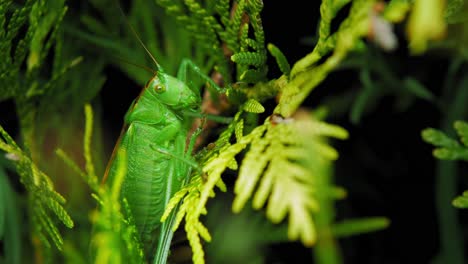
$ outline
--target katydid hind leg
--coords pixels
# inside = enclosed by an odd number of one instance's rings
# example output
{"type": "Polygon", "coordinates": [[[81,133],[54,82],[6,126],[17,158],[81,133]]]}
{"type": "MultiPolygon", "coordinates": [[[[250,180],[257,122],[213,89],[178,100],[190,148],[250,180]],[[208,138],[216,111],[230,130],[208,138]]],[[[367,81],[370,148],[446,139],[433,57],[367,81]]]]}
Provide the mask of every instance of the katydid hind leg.
{"type": "MultiPolygon", "coordinates": [[[[201,124],[194,132],[191,136],[189,141],[185,155],[188,158],[193,159],[192,153],[194,149],[198,137],[202,132],[202,128],[203,124],[201,124]]],[[[198,171],[199,175],[202,175],[202,168],[196,163],[194,164],[198,165],[193,167],[194,168],[198,171]]],[[[185,183],[186,182],[188,182],[190,175],[186,175],[185,183]]]]}
{"type": "Polygon", "coordinates": [[[164,127],[160,128],[160,133],[161,137],[157,138],[155,143],[159,145],[163,142],[169,142],[173,140],[180,131],[182,128],[181,124],[177,121],[175,117],[171,118],[167,118],[166,122],[164,127]]]}
{"type": "Polygon", "coordinates": [[[233,118],[231,117],[227,117],[211,114],[202,113],[190,111],[185,111],[184,114],[185,115],[190,117],[201,118],[213,121],[218,123],[225,124],[230,124],[233,120],[233,118]]]}
{"type": "Polygon", "coordinates": [[[187,156],[186,154],[184,157],[180,157],[178,154],[170,152],[172,151],[164,147],[155,145],[151,145],[151,146],[155,151],[160,153],[166,156],[170,159],[176,159],[192,167],[197,168],[198,166],[198,164],[192,160],[191,156],[189,155],[187,156]]]}
{"type": "MultiPolygon", "coordinates": [[[[193,150],[197,139],[199,135],[200,135],[202,131],[202,127],[198,127],[195,131],[190,137],[189,143],[186,150],[185,154],[182,158],[176,153],[172,153],[171,150],[161,146],[152,145],[151,147],[156,151],[164,155],[167,155],[168,158],[171,158],[176,159],[182,162],[189,167],[190,167],[197,170],[197,171],[201,176],[202,172],[201,168],[199,165],[194,159],[192,155],[193,150]]],[[[186,174],[188,175],[184,175],[184,182],[187,183],[189,179],[190,175],[190,173],[186,174]]]]}

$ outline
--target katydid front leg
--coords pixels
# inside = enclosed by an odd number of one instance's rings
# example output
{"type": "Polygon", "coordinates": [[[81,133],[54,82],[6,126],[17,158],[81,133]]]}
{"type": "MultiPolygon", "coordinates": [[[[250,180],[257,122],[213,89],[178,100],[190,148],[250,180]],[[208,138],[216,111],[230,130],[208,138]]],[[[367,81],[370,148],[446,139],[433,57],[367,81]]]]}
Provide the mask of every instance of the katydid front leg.
{"type": "Polygon", "coordinates": [[[226,90],[220,87],[208,76],[192,61],[188,59],[183,59],[179,67],[177,75],[177,78],[185,83],[186,83],[186,81],[188,69],[190,69],[205,81],[209,83],[211,88],[214,88],[217,92],[222,93],[226,92],[224,91],[226,90]]]}

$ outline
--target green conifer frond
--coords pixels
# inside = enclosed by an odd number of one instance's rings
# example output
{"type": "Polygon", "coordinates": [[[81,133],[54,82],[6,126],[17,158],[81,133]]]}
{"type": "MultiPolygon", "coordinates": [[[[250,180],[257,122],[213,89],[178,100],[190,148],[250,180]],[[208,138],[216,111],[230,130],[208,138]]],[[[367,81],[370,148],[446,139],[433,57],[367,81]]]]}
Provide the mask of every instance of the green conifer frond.
{"type": "Polygon", "coordinates": [[[310,93],[317,85],[323,81],[330,71],[336,68],[346,55],[350,51],[355,47],[359,39],[367,34],[369,26],[369,12],[373,6],[373,1],[361,0],[357,0],[352,2],[352,4],[349,15],[341,24],[337,32],[330,35],[330,21],[343,6],[347,1],[323,1],[321,7],[321,13],[324,18],[320,23],[319,33],[320,37],[318,42],[313,51],[302,59],[295,63],[291,71],[291,80],[285,84],[282,90],[280,101],[274,112],[282,116],[287,117],[291,116],[310,93]],[[319,59],[331,51],[334,48],[332,55],[322,64],[315,66],[319,59]]]}
{"type": "MultiPolygon", "coordinates": [[[[320,9],[321,18],[318,31],[319,37],[318,41],[312,53],[309,54],[295,64],[292,69],[291,74],[293,76],[297,73],[302,71],[310,66],[314,64],[318,61],[335,47],[337,35],[341,32],[343,32],[341,28],[335,33],[331,33],[331,27],[332,21],[340,9],[344,7],[351,0],[332,1],[334,0],[323,0],[320,9]]],[[[354,1],[353,6],[365,4],[369,6],[362,6],[363,10],[369,10],[372,1],[354,1]]],[[[347,19],[347,20],[351,18],[353,11],[353,9],[347,19]]],[[[355,8],[354,15],[359,11],[355,8]]],[[[357,19],[353,19],[356,24],[357,19]]],[[[342,21],[342,26],[344,23],[342,21]]]]}
{"type": "Polygon", "coordinates": [[[284,54],[274,45],[270,43],[267,47],[270,52],[275,58],[281,72],[288,77],[289,77],[290,71],[291,71],[290,66],[284,54]]]}
{"type": "Polygon", "coordinates": [[[255,111],[261,110],[261,105],[253,100],[251,100],[240,107],[241,110],[237,113],[227,129],[222,132],[218,139],[214,144],[215,147],[210,150],[201,158],[200,162],[203,166],[203,176],[196,174],[191,177],[190,182],[174,195],[169,202],[160,221],[165,221],[173,210],[177,208],[176,219],[173,229],[176,230],[184,218],[185,220],[185,228],[189,242],[191,246],[193,254],[192,259],[195,264],[205,264],[204,253],[200,237],[206,241],[210,241],[211,237],[207,229],[200,221],[200,216],[207,213],[206,206],[208,199],[215,196],[214,188],[217,187],[222,191],[226,191],[226,187],[220,176],[228,168],[235,170],[237,167],[235,156],[245,149],[252,138],[263,130],[264,126],[259,126],[247,136],[243,136],[243,122],[242,115],[246,108],[255,111]],[[232,144],[231,142],[232,134],[236,134],[237,143],[232,144]]]}
{"type": "MultiPolygon", "coordinates": [[[[283,123],[273,126],[268,120],[265,124],[253,129],[250,134],[242,137],[236,132],[237,143],[231,144],[226,144],[221,148],[219,153],[203,164],[203,170],[207,175],[207,179],[204,183],[203,189],[199,189],[198,203],[196,207],[195,217],[190,217],[191,221],[186,220],[186,225],[195,225],[195,221],[205,208],[206,201],[213,193],[213,189],[230,161],[250,144],[250,148],[240,168],[240,174],[236,184],[235,191],[237,195],[233,205],[234,212],[242,209],[248,199],[254,196],[255,206],[260,207],[266,203],[268,197],[270,197],[267,212],[268,217],[276,222],[280,221],[289,213],[289,239],[300,239],[305,245],[312,245],[316,238],[311,212],[317,207],[317,203],[313,198],[311,189],[298,184],[311,177],[301,177],[297,175],[307,175],[306,170],[289,159],[298,156],[297,151],[285,151],[292,141],[292,137],[287,137],[282,133],[271,133],[280,127],[287,126],[283,123]],[[303,201],[293,206],[284,199],[284,193],[290,193],[282,186],[287,186],[300,196],[294,198],[303,201]],[[296,173],[289,173],[290,178],[281,182],[274,172],[282,168],[296,168],[296,173]],[[257,181],[261,181],[259,189],[253,196],[257,181]],[[277,153],[290,153],[291,156],[282,156],[277,153]],[[275,154],[283,158],[274,159],[275,154]]],[[[304,70],[297,70],[298,74],[288,82],[281,79],[265,84],[258,85],[254,88],[262,86],[271,93],[273,87],[281,87],[282,95],[278,109],[278,113],[288,116],[295,110],[312,88],[325,78],[330,70],[336,67],[338,63],[353,46],[353,42],[366,33],[367,17],[371,4],[366,1],[355,1],[349,16],[342,24],[338,33],[330,37],[324,33],[323,44],[314,50],[316,58],[312,60],[305,58],[294,67],[303,64],[307,68],[325,54],[324,49],[329,50],[337,45],[334,55],[323,64],[315,68],[304,70]],[[295,95],[302,94],[297,101],[288,94],[295,95]],[[282,112],[281,107],[288,107],[288,111],[282,112]]],[[[337,153],[330,147],[317,139],[312,147],[316,150],[318,159],[336,159],[337,153]]],[[[248,51],[232,55],[232,59],[240,63],[261,63],[257,55],[248,51]]],[[[198,238],[195,234],[188,236],[193,242],[197,251],[201,249],[198,238]]],[[[194,250],[194,260],[200,261],[199,257],[201,253],[194,250]]],[[[227,128],[224,135],[229,139],[232,132],[227,128]]],[[[345,137],[346,133],[341,130],[335,134],[345,137]]],[[[249,41],[244,41],[251,48],[256,46],[249,41]]],[[[252,94],[253,99],[261,93],[257,92],[252,94]]],[[[234,22],[239,23],[239,19],[234,16],[234,22]]],[[[188,220],[188,214],[194,212],[185,212],[188,220]]],[[[325,2],[322,7],[327,7],[325,2]]],[[[194,228],[189,228],[193,233],[194,228]]],[[[194,206],[196,201],[192,200],[194,206]]]]}
{"type": "MultiPolygon", "coordinates": [[[[312,245],[316,238],[311,212],[319,207],[314,199],[314,172],[318,173],[315,167],[325,160],[336,159],[337,155],[335,150],[322,141],[321,137],[330,136],[338,138],[347,138],[347,133],[344,129],[318,121],[312,122],[305,122],[295,121],[278,118],[274,122],[268,118],[264,124],[256,127],[248,135],[243,135],[242,109],[235,117],[233,122],[221,135],[215,144],[220,147],[204,156],[202,160],[204,177],[197,175],[193,176],[190,182],[171,199],[162,218],[163,222],[179,203],[174,230],[185,218],[185,227],[193,252],[193,263],[204,263],[204,255],[200,237],[209,242],[210,237],[208,232],[199,220],[200,215],[205,214],[207,201],[215,195],[214,190],[215,186],[223,185],[221,177],[226,168],[237,169],[237,166],[230,165],[237,155],[249,147],[241,165],[235,188],[236,197],[233,203],[233,212],[239,212],[248,200],[253,197],[255,209],[263,208],[268,199],[267,212],[267,217],[274,222],[280,222],[289,214],[289,238],[293,240],[300,240],[307,245],[312,245]],[[312,142],[313,155],[306,153],[308,157],[313,156],[315,160],[300,161],[305,152],[304,145],[305,138],[312,142]],[[233,132],[236,136],[236,142],[230,143],[233,132]],[[304,129],[309,132],[306,137],[301,136],[304,129]],[[312,163],[312,170],[303,165],[312,163]]],[[[258,108],[259,102],[250,99],[241,109],[258,108]]]]}
{"type": "Polygon", "coordinates": [[[28,31],[24,38],[20,39],[13,53],[14,44],[13,40],[18,35],[20,30],[26,23],[34,1],[33,0],[29,0],[20,8],[12,11],[11,1],[2,1],[0,4],[0,10],[1,22],[0,35],[2,39],[0,46],[1,57],[3,58],[0,64],[0,83],[2,84],[0,90],[0,101],[11,97],[19,93],[20,87],[18,81],[20,67],[27,53],[26,47],[32,36],[32,31],[28,31]],[[11,14],[10,18],[7,22],[7,14],[11,14]]]}
{"type": "Polygon", "coordinates": [[[254,52],[240,52],[231,56],[231,59],[235,62],[239,64],[250,64],[254,66],[259,66],[263,64],[265,62],[266,58],[263,54],[259,54],[254,52]]]}
{"type": "Polygon", "coordinates": [[[64,0],[56,0],[52,1],[38,1],[33,5],[30,16],[30,29],[33,33],[30,44],[30,48],[27,61],[28,73],[40,67],[48,53],[54,42],[58,29],[67,10],[67,7],[64,7],[64,0]],[[46,41],[47,35],[50,35],[50,39],[46,41]]]}
{"type": "MultiPolygon", "coordinates": [[[[192,259],[195,264],[204,264],[204,253],[200,237],[207,241],[211,241],[211,236],[205,226],[199,221],[200,214],[205,214],[207,210],[203,208],[200,212],[196,212],[195,208],[200,204],[200,194],[203,189],[203,181],[200,175],[196,175],[191,178],[191,181],[173,196],[168,204],[164,213],[160,221],[165,221],[170,214],[177,206],[180,203],[177,211],[176,218],[173,228],[174,232],[178,228],[183,219],[185,219],[185,228],[187,235],[193,254],[192,259]]],[[[214,196],[214,192],[211,192],[211,196],[214,196]]]]}
{"type": "Polygon", "coordinates": [[[253,208],[258,209],[263,208],[268,199],[268,204],[266,209],[268,218],[275,223],[281,222],[289,213],[288,237],[292,240],[300,240],[306,245],[311,245],[315,242],[316,234],[310,213],[318,210],[318,201],[314,198],[315,188],[315,178],[320,177],[318,168],[323,161],[337,159],[337,154],[332,148],[321,141],[321,136],[333,136],[339,138],[347,138],[347,132],[341,128],[317,121],[285,120],[281,123],[267,122],[265,134],[253,140],[241,166],[235,188],[236,197],[233,203],[233,211],[238,212],[244,207],[249,198],[253,197],[253,208]],[[312,159],[304,160],[304,157],[315,157],[312,159]],[[303,137],[306,130],[307,137],[303,137]]]}
{"type": "MultiPolygon", "coordinates": [[[[243,120],[240,120],[235,127],[234,133],[237,141],[241,139],[243,137],[244,131],[244,124],[243,120]]],[[[237,161],[236,163],[231,166],[232,167],[236,167],[237,169],[237,161]]]]}
{"type": "Polygon", "coordinates": [[[238,64],[237,71],[239,81],[241,76],[248,77],[241,79],[245,82],[254,82],[265,78],[266,74],[266,53],[264,45],[264,34],[259,13],[263,7],[262,1],[248,1],[244,0],[234,1],[230,6],[230,1],[218,1],[211,9],[209,4],[202,5],[202,4],[192,0],[176,1],[158,0],[157,3],[166,9],[166,11],[185,27],[192,35],[196,40],[199,45],[203,47],[215,62],[216,67],[222,74],[225,79],[230,83],[230,76],[228,73],[228,62],[225,54],[232,54],[231,58],[238,64]],[[223,42],[227,45],[228,52],[222,49],[223,42]],[[220,18],[220,23],[213,17],[217,14],[220,18]],[[251,30],[255,39],[248,37],[251,30]]]}
{"type": "Polygon", "coordinates": [[[28,191],[30,206],[32,214],[31,219],[35,225],[35,229],[46,244],[49,245],[48,238],[52,240],[57,248],[61,249],[63,244],[63,240],[51,216],[52,212],[67,228],[72,228],[74,224],[71,218],[63,207],[65,200],[61,195],[54,191],[53,183],[48,176],[41,171],[32,161],[28,155],[22,151],[16,143],[0,125],[0,149],[8,153],[14,157],[17,167],[17,171],[20,176],[20,179],[28,191]]]}
{"type": "Polygon", "coordinates": [[[246,103],[244,104],[243,108],[246,112],[253,113],[263,113],[265,110],[265,108],[257,101],[253,99],[248,99],[246,103]]]}

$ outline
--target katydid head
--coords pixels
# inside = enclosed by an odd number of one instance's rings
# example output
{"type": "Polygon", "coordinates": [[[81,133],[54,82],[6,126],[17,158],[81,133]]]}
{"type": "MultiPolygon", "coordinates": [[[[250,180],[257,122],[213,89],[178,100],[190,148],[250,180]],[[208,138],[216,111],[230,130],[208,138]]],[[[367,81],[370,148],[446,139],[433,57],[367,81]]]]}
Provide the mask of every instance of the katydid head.
{"type": "Polygon", "coordinates": [[[183,82],[172,76],[165,74],[160,71],[147,83],[146,87],[152,95],[156,98],[162,103],[175,110],[186,109],[194,109],[200,106],[200,97],[183,82]]]}

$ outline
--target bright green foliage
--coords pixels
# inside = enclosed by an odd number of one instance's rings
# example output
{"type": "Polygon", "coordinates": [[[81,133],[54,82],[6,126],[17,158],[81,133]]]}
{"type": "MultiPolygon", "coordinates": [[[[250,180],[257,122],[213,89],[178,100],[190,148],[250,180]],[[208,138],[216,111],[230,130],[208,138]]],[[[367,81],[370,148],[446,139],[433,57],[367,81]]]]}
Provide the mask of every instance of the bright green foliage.
{"type": "MultiPolygon", "coordinates": [[[[323,1],[321,7],[321,18],[319,28],[319,39],[312,52],[294,64],[290,74],[290,81],[283,77],[264,83],[257,83],[251,91],[245,91],[247,97],[262,101],[275,95],[280,89],[282,94],[279,103],[274,112],[282,116],[287,117],[293,114],[304,100],[318,84],[320,84],[333,69],[337,68],[341,62],[349,52],[355,49],[361,37],[367,35],[370,21],[369,13],[373,5],[373,1],[368,1],[360,0],[352,2],[349,16],[341,23],[339,29],[335,32],[331,32],[331,22],[341,8],[342,9],[349,1],[323,1]],[[318,61],[331,53],[324,63],[317,65],[318,61]]],[[[277,59],[279,66],[288,72],[285,62],[281,59],[277,59]]],[[[278,52],[274,51],[274,56],[279,58],[278,52]]]]}
{"type": "Polygon", "coordinates": [[[53,220],[51,215],[55,215],[63,224],[69,228],[74,226],[73,221],[63,207],[65,203],[65,198],[58,193],[54,191],[53,183],[47,175],[46,175],[34,164],[29,156],[21,150],[14,140],[10,137],[4,129],[0,125],[0,133],[2,137],[0,140],[0,149],[8,153],[9,157],[16,162],[16,168],[22,182],[26,188],[29,194],[30,209],[32,214],[32,218],[31,222],[35,224],[37,234],[41,240],[46,246],[50,247],[50,239],[57,248],[61,249],[63,244],[63,240],[53,220]]]}
{"type": "Polygon", "coordinates": [[[214,144],[216,146],[206,154],[200,162],[203,166],[203,171],[209,177],[204,181],[205,176],[194,174],[189,183],[178,192],[174,196],[166,207],[166,211],[162,217],[162,222],[168,217],[172,210],[176,209],[177,204],[181,202],[177,212],[174,227],[175,231],[185,216],[185,228],[193,253],[193,263],[204,263],[204,252],[201,243],[200,236],[206,241],[210,241],[211,237],[205,227],[200,221],[199,216],[207,213],[205,206],[209,197],[215,196],[213,189],[216,185],[222,191],[226,191],[226,187],[220,176],[227,167],[233,170],[237,169],[237,163],[234,157],[247,146],[248,138],[233,145],[229,142],[233,133],[241,127],[243,123],[241,117],[243,110],[240,110],[236,115],[233,121],[214,144]]]}
{"type": "Polygon", "coordinates": [[[291,71],[291,79],[283,89],[279,105],[275,108],[275,113],[288,117],[294,113],[303,101],[309,94],[328,74],[332,70],[338,66],[338,64],[345,56],[356,44],[359,38],[367,34],[369,23],[369,12],[372,7],[373,1],[356,0],[352,4],[349,16],[342,22],[337,32],[330,35],[330,30],[331,20],[347,1],[323,1],[321,9],[322,18],[319,28],[319,40],[313,51],[294,65],[291,71]],[[315,65],[320,59],[333,50],[332,55],[323,63],[319,65],[315,65]]]}
{"type": "Polygon", "coordinates": [[[409,42],[409,46],[412,53],[417,54],[423,53],[427,48],[429,40],[437,40],[442,38],[446,33],[446,23],[444,19],[445,0],[415,0],[409,19],[407,27],[407,30],[409,42]]]}
{"type": "MultiPolygon", "coordinates": [[[[242,89],[248,97],[263,100],[274,95],[274,91],[281,90],[280,102],[275,111],[262,125],[256,127],[246,135],[242,132],[244,125],[243,111],[248,109],[243,105],[233,121],[215,143],[215,147],[200,159],[205,176],[195,175],[189,184],[176,194],[169,204],[163,219],[181,202],[176,219],[176,227],[185,216],[185,227],[193,252],[193,262],[204,263],[204,254],[201,246],[200,237],[208,241],[212,238],[199,220],[200,215],[207,213],[205,205],[208,199],[214,196],[214,186],[223,191],[225,187],[220,175],[227,169],[239,170],[239,177],[236,182],[235,189],[236,196],[233,203],[233,211],[238,212],[243,208],[248,200],[252,199],[254,209],[260,209],[266,205],[267,217],[274,222],[280,222],[288,215],[288,237],[292,240],[300,240],[306,245],[312,245],[318,237],[312,216],[320,213],[319,209],[323,199],[313,196],[319,190],[330,190],[327,181],[319,181],[320,177],[325,177],[330,161],[337,158],[337,152],[324,142],[324,137],[329,136],[346,139],[347,133],[342,129],[308,117],[303,120],[290,117],[315,86],[319,84],[347,53],[352,49],[359,38],[367,33],[369,11],[373,4],[368,1],[354,1],[348,18],[343,21],[338,31],[331,35],[329,31],[331,20],[347,1],[340,2],[324,1],[321,8],[322,16],[327,15],[321,21],[320,39],[314,51],[294,65],[289,80],[283,77],[269,82],[256,84],[252,90],[242,89]],[[249,146],[240,168],[236,162],[235,157],[249,146]],[[316,61],[332,51],[332,55],[323,64],[315,66],[316,61]],[[234,133],[236,140],[233,144],[230,140],[234,133]]],[[[280,58],[280,53],[273,51],[284,72],[288,72],[285,61],[280,58]]],[[[375,229],[382,228],[377,223],[375,229]]],[[[327,213],[326,219],[332,215],[327,213]]]]}
{"type": "Polygon", "coordinates": [[[257,114],[262,113],[266,110],[265,109],[260,103],[253,99],[249,99],[243,106],[243,110],[244,110],[249,113],[255,113],[257,114]]]}
{"type": "MultiPolygon", "coordinates": [[[[328,53],[334,48],[336,41],[336,36],[338,32],[343,32],[340,30],[336,33],[332,35],[331,28],[331,23],[333,19],[341,8],[342,8],[351,0],[336,1],[328,0],[322,1],[320,10],[321,18],[318,31],[319,37],[318,41],[312,53],[309,54],[299,61],[294,65],[292,75],[294,75],[299,72],[306,68],[315,63],[322,57],[328,53]]],[[[362,10],[369,10],[372,1],[369,1],[367,8],[363,6],[362,10]]],[[[366,23],[366,19],[362,22],[366,23]]]]}
{"type": "Polygon", "coordinates": [[[313,195],[317,190],[315,184],[323,162],[337,158],[337,152],[321,140],[325,136],[331,136],[343,139],[347,137],[347,132],[341,128],[312,120],[292,120],[284,119],[274,120],[276,116],[271,116],[272,120],[267,120],[264,126],[265,132],[257,134],[252,140],[249,149],[239,170],[239,177],[235,186],[236,197],[233,203],[233,211],[238,212],[242,209],[249,198],[253,198],[252,204],[255,209],[261,209],[268,202],[266,209],[267,217],[276,224],[280,222],[289,214],[289,228],[288,235],[290,240],[300,240],[306,245],[311,245],[315,242],[316,236],[310,212],[316,212],[319,206],[313,195]],[[254,195],[253,191],[258,181],[258,186],[254,195]],[[284,196],[284,192],[290,195],[284,196]],[[263,175],[260,182],[260,176],[263,175]]]}
{"type": "Polygon", "coordinates": [[[253,208],[261,209],[268,199],[267,216],[271,221],[278,223],[289,214],[289,228],[288,235],[290,240],[300,240],[306,245],[311,245],[315,242],[316,234],[310,213],[318,209],[318,205],[314,198],[313,194],[318,188],[314,184],[316,177],[320,177],[319,168],[322,163],[336,158],[337,154],[335,150],[322,141],[324,136],[331,136],[339,138],[347,138],[347,132],[341,128],[318,121],[285,119],[275,116],[267,119],[263,125],[257,127],[245,136],[238,131],[242,129],[242,110],[236,114],[234,121],[221,135],[215,144],[216,148],[209,152],[203,164],[203,172],[207,175],[206,183],[202,181],[201,176],[194,176],[190,184],[176,194],[169,204],[163,219],[185,195],[178,212],[176,224],[180,223],[185,214],[186,224],[185,228],[194,253],[193,259],[194,263],[204,263],[203,253],[199,236],[209,241],[210,237],[204,227],[198,219],[200,215],[206,213],[205,205],[209,197],[214,197],[213,187],[217,186],[223,191],[225,188],[220,176],[226,169],[237,170],[238,167],[234,157],[249,146],[250,147],[239,169],[239,176],[235,188],[236,197],[233,203],[233,211],[238,212],[242,209],[249,198],[253,198],[253,208]],[[233,145],[228,141],[232,134],[236,133],[236,141],[233,145]],[[304,141],[312,142],[310,148],[305,148],[304,141]],[[312,157],[312,160],[302,160],[303,157],[312,157]],[[253,193],[258,181],[258,189],[253,193]],[[312,149],[313,153],[306,153],[312,149]],[[310,166],[315,167],[311,171],[310,166]]]}
{"type": "Polygon", "coordinates": [[[411,6],[411,0],[393,0],[388,3],[388,4],[383,12],[383,17],[387,20],[395,23],[400,22],[404,19],[411,6]]]}

